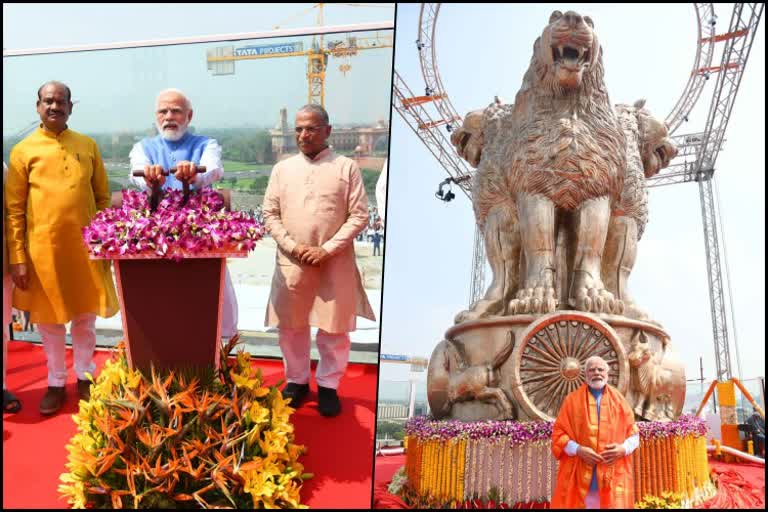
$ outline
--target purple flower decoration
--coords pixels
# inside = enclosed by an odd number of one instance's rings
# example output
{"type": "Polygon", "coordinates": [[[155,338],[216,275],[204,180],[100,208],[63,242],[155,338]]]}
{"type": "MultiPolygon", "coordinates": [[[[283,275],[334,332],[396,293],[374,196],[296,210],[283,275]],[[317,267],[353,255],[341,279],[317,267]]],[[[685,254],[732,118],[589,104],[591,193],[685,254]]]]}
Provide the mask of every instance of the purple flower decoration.
{"type": "Polygon", "coordinates": [[[224,210],[224,202],[220,195],[211,188],[192,192],[186,205],[182,206],[183,194],[179,189],[166,191],[155,212],[149,210],[148,196],[144,192],[123,190],[123,207],[106,209],[98,213],[83,231],[84,242],[91,254],[102,257],[151,254],[178,261],[186,254],[196,254],[220,250],[252,250],[264,233],[264,228],[246,212],[232,212],[224,210]]]}
{"type": "MultiPolygon", "coordinates": [[[[538,421],[522,422],[513,420],[464,422],[459,420],[438,420],[425,416],[417,416],[406,421],[405,430],[407,436],[424,440],[436,439],[445,441],[453,439],[505,439],[513,445],[549,440],[552,434],[553,421],[538,421]]],[[[637,422],[641,439],[648,439],[671,436],[682,437],[690,435],[705,436],[708,430],[706,424],[703,420],[692,415],[681,415],[678,420],[670,422],[642,421],[637,422]]]]}

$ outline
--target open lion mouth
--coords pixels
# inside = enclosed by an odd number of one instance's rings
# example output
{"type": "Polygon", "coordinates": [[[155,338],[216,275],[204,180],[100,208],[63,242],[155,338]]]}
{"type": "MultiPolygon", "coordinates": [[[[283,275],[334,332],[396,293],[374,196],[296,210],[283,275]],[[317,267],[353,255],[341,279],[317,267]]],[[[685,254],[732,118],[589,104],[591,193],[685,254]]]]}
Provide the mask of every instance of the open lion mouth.
{"type": "Polygon", "coordinates": [[[673,159],[677,156],[678,152],[676,147],[668,143],[664,143],[656,147],[654,151],[657,156],[664,167],[668,166],[673,159]]]}
{"type": "Polygon", "coordinates": [[[553,45],[551,49],[552,51],[552,57],[554,62],[575,68],[582,65],[590,60],[590,49],[585,47],[576,47],[568,45],[553,45]]]}
{"type": "Polygon", "coordinates": [[[663,147],[656,147],[655,152],[659,160],[662,164],[666,164],[667,162],[667,155],[663,147]]]}

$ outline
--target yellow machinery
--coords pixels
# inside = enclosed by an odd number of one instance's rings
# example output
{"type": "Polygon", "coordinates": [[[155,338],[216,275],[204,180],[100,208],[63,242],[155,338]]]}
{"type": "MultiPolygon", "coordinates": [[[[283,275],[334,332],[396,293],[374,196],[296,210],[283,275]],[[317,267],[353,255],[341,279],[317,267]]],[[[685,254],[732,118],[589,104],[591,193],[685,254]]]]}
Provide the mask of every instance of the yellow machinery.
{"type": "Polygon", "coordinates": [[[735,391],[737,387],[744,395],[752,405],[764,419],[764,411],[754,399],[748,391],[738,379],[734,377],[726,381],[713,381],[703,398],[695,416],[699,416],[716,387],[720,410],[721,426],[721,437],[723,445],[739,450],[743,449],[738,427],[738,421],[736,411],[736,395],[735,391]]]}
{"type": "MultiPolygon", "coordinates": [[[[217,63],[232,63],[238,60],[252,60],[285,57],[307,56],[308,103],[324,106],[325,80],[325,74],[329,57],[346,58],[347,62],[340,65],[339,69],[345,74],[352,68],[347,58],[357,55],[358,51],[393,47],[393,35],[381,35],[377,34],[370,37],[359,37],[347,35],[345,39],[330,41],[326,46],[323,34],[313,37],[311,48],[304,50],[302,43],[288,43],[280,45],[268,45],[260,47],[253,47],[221,52],[216,50],[208,52],[207,61],[209,70],[214,69],[217,63]]],[[[311,7],[318,9],[317,26],[323,26],[323,4],[319,3],[311,7]]],[[[216,73],[219,74],[230,74],[234,72],[233,66],[230,71],[216,73]]]]}

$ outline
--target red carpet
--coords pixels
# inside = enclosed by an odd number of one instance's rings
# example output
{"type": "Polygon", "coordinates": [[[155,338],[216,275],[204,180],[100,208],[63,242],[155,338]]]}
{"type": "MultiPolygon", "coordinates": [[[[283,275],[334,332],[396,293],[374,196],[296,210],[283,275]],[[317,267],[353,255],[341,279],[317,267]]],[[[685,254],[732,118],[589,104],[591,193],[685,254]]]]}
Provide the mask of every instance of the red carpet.
{"type": "Polygon", "coordinates": [[[383,482],[388,484],[397,470],[405,465],[406,459],[406,455],[397,455],[395,456],[377,456],[375,459],[375,481],[377,484],[383,482]]]}
{"type": "Polygon", "coordinates": [[[696,508],[715,509],[727,509],[742,508],[765,509],[765,466],[753,463],[725,463],[710,458],[709,461],[713,476],[717,479],[716,485],[719,490],[714,497],[696,508]]]}
{"type": "MultiPolygon", "coordinates": [[[[71,349],[67,354],[67,363],[70,368],[70,378],[67,385],[68,402],[56,416],[44,417],[38,412],[38,405],[47,387],[47,375],[45,355],[41,346],[23,342],[10,342],[8,349],[7,385],[23,403],[22,412],[15,414],[3,414],[3,508],[67,508],[67,503],[58,496],[59,477],[65,470],[67,452],[65,446],[76,430],[71,415],[76,413],[77,403],[71,349]]],[[[342,414],[334,418],[321,417],[317,409],[316,386],[313,381],[309,400],[291,417],[295,426],[296,442],[308,446],[308,452],[300,459],[306,470],[316,476],[304,484],[301,493],[303,503],[313,508],[371,508],[373,446],[378,368],[374,365],[350,364],[338,391],[342,402],[342,414]]],[[[253,364],[261,368],[267,384],[274,384],[284,377],[282,362],[274,360],[254,360],[253,364]]],[[[96,363],[99,368],[108,356],[109,352],[97,351],[96,363]]]]}
{"type": "Polygon", "coordinates": [[[373,508],[378,509],[388,509],[411,508],[397,496],[388,493],[388,486],[397,470],[405,465],[406,455],[396,455],[394,456],[379,456],[375,457],[373,501],[373,508]]]}

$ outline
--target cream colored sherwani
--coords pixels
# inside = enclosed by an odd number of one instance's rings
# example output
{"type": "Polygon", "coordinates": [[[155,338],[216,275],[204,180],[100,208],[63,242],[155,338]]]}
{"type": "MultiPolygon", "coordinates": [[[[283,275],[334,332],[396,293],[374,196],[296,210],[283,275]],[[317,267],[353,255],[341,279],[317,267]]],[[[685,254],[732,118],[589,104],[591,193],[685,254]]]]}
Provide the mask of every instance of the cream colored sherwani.
{"type": "Polygon", "coordinates": [[[263,210],[266,226],[278,246],[271,293],[266,315],[266,325],[289,329],[295,329],[313,326],[330,333],[342,333],[356,330],[356,315],[375,320],[375,316],[367,299],[356,264],[353,243],[355,236],[368,225],[367,199],[358,165],[352,160],[326,149],[311,159],[300,153],[281,162],[273,168],[265,195],[263,210]],[[320,246],[331,255],[319,266],[304,265],[290,254],[298,243],[310,246],[320,246]]]}

